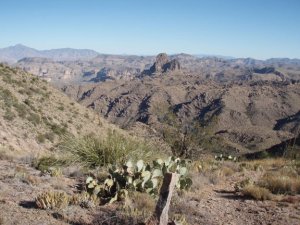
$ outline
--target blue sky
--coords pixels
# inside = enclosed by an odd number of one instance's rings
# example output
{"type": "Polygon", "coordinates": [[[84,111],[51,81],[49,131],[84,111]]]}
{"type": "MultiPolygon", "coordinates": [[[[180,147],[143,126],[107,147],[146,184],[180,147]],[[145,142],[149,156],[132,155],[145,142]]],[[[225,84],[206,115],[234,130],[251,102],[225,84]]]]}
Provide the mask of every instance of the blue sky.
{"type": "Polygon", "coordinates": [[[279,57],[300,58],[300,0],[17,0],[0,0],[1,5],[0,22],[0,48],[20,43],[38,49],[46,49],[66,47],[81,48],[90,48],[102,53],[127,54],[156,54],[160,52],[174,53],[207,54],[217,54],[238,57],[250,57],[262,59],[273,57],[279,57]]]}

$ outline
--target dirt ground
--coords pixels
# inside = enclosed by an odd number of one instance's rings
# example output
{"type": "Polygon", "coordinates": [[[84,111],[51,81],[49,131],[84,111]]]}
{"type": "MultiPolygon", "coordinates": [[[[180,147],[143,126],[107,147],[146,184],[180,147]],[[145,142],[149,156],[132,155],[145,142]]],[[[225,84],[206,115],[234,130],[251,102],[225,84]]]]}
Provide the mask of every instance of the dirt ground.
{"type": "MultiPolygon", "coordinates": [[[[218,225],[224,224],[233,225],[251,225],[266,224],[275,225],[300,225],[300,205],[299,201],[291,203],[279,201],[259,201],[246,198],[234,192],[234,184],[242,179],[246,176],[259,176],[252,171],[242,173],[236,172],[231,176],[213,182],[207,177],[200,175],[195,183],[195,187],[189,192],[175,195],[173,199],[171,214],[180,214],[184,216],[189,224],[218,225]]],[[[124,224],[125,223],[111,220],[114,216],[115,205],[110,205],[87,209],[76,206],[68,206],[67,208],[59,210],[43,210],[36,208],[34,200],[38,194],[45,190],[57,190],[64,191],[70,194],[74,193],[78,184],[78,178],[56,177],[51,177],[48,175],[42,175],[36,170],[28,165],[20,163],[1,160],[0,163],[0,225],[31,225],[78,224],[86,225],[97,224],[124,224]],[[99,219],[99,213],[106,214],[105,217],[99,219]],[[98,214],[98,219],[94,218],[98,214]]],[[[297,199],[300,196],[292,196],[297,199]]]]}

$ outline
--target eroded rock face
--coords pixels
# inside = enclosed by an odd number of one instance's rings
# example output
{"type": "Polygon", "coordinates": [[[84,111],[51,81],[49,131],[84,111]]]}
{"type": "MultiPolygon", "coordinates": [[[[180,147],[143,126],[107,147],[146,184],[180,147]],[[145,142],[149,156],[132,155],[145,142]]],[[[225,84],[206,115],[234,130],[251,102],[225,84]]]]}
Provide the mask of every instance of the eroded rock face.
{"type": "Polygon", "coordinates": [[[161,53],[157,55],[155,63],[151,66],[149,70],[146,70],[142,73],[149,75],[157,73],[164,73],[168,71],[173,71],[180,70],[180,64],[178,60],[176,59],[174,59],[170,61],[166,53],[161,53]]]}
{"type": "Polygon", "coordinates": [[[170,70],[171,71],[176,71],[181,69],[179,61],[176,59],[174,59],[164,65],[163,70],[164,68],[164,72],[166,72],[170,70]]]}

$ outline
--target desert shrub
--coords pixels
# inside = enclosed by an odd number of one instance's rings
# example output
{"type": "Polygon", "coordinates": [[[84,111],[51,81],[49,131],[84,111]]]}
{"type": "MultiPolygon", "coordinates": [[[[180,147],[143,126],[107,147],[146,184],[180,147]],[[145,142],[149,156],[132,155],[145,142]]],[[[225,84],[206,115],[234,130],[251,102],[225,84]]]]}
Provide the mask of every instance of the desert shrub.
{"type": "Polygon", "coordinates": [[[135,220],[136,221],[141,221],[143,222],[147,220],[153,213],[155,209],[155,199],[149,195],[145,193],[136,192],[132,192],[129,196],[129,200],[126,205],[122,208],[122,212],[129,218],[131,218],[135,220]]]}
{"type": "Polygon", "coordinates": [[[5,113],[3,117],[5,119],[9,121],[10,121],[14,120],[16,116],[14,112],[13,113],[10,109],[6,109],[5,113]]]}
{"type": "Polygon", "coordinates": [[[245,196],[253,198],[257,200],[270,200],[272,199],[272,195],[268,189],[261,187],[258,186],[253,184],[249,184],[244,187],[241,192],[245,196]]]}
{"type": "Polygon", "coordinates": [[[44,134],[45,138],[51,142],[54,142],[55,135],[53,134],[55,133],[49,132],[48,132],[44,134]]]}
{"type": "Polygon", "coordinates": [[[81,137],[75,138],[71,136],[65,137],[63,142],[60,147],[65,152],[69,152],[74,162],[82,163],[86,166],[90,167],[105,166],[109,164],[119,164],[123,163],[129,159],[136,160],[142,158],[147,161],[147,159],[152,159],[155,153],[152,147],[144,142],[136,140],[132,138],[124,136],[114,131],[108,133],[107,137],[103,139],[95,137],[94,135],[89,135],[81,137]]]}
{"type": "Polygon", "coordinates": [[[300,178],[296,176],[290,177],[292,176],[283,175],[277,172],[278,173],[267,173],[260,179],[259,184],[261,186],[270,190],[272,193],[277,194],[300,194],[300,178]]]}
{"type": "Polygon", "coordinates": [[[41,119],[40,115],[39,115],[35,113],[29,113],[28,117],[27,115],[27,120],[31,122],[32,124],[36,125],[40,124],[41,120],[41,119]]]}
{"type": "Polygon", "coordinates": [[[36,140],[40,143],[44,143],[46,139],[44,135],[45,134],[39,134],[36,136],[36,140]]]}
{"type": "Polygon", "coordinates": [[[51,156],[45,156],[47,157],[42,157],[37,159],[33,162],[33,166],[37,169],[43,172],[45,172],[49,171],[50,168],[55,168],[64,166],[68,164],[68,161],[65,159],[61,159],[51,156]]]}
{"type": "Polygon", "coordinates": [[[64,107],[65,106],[61,105],[59,107],[58,105],[58,110],[63,111],[64,111],[64,107]]]}
{"type": "Polygon", "coordinates": [[[25,118],[27,114],[27,110],[24,104],[14,104],[15,109],[17,112],[19,117],[24,118],[25,118]]]}
{"type": "Polygon", "coordinates": [[[53,132],[54,133],[58,135],[59,136],[63,135],[67,133],[67,128],[65,126],[61,126],[57,124],[53,123],[54,124],[50,124],[50,128],[53,132]]]}
{"type": "Polygon", "coordinates": [[[0,101],[3,101],[6,108],[9,108],[13,106],[17,101],[16,97],[7,89],[5,89],[1,87],[0,88],[0,101]]]}
{"type": "Polygon", "coordinates": [[[0,144],[0,160],[5,160],[12,161],[13,159],[13,158],[12,154],[10,154],[11,152],[5,147],[0,144]]]}
{"type": "Polygon", "coordinates": [[[38,208],[45,209],[62,209],[68,206],[70,197],[64,192],[46,191],[37,196],[35,202],[38,208]]]}
{"type": "Polygon", "coordinates": [[[32,104],[32,103],[29,99],[25,99],[24,102],[26,105],[31,106],[32,104]]]}
{"type": "Polygon", "coordinates": [[[223,166],[221,169],[221,171],[222,175],[227,176],[225,177],[233,175],[235,172],[233,169],[227,166],[223,166]]]}

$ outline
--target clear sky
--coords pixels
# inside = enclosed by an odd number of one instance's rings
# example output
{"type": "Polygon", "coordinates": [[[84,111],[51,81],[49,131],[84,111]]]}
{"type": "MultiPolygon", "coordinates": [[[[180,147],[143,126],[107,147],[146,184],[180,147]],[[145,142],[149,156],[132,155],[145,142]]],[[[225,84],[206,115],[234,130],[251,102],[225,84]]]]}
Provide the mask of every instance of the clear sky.
{"type": "Polygon", "coordinates": [[[300,0],[0,0],[0,48],[20,43],[38,49],[46,49],[67,47],[80,48],[90,48],[102,53],[127,54],[156,54],[160,52],[174,53],[207,54],[215,54],[239,57],[251,57],[261,59],[276,57],[300,58],[300,0]]]}

